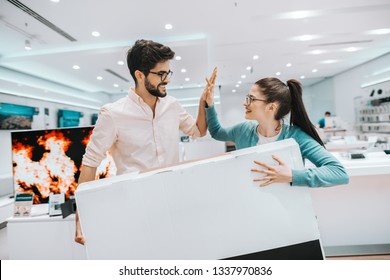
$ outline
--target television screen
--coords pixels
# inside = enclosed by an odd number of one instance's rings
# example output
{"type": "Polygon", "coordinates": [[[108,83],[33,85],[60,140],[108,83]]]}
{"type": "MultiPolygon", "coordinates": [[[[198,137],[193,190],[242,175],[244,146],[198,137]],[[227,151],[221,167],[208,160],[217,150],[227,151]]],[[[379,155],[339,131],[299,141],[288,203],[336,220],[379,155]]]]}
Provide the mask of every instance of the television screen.
{"type": "MultiPolygon", "coordinates": [[[[93,130],[93,126],[88,127],[78,127],[43,130],[11,131],[12,145],[13,177],[15,193],[33,193],[34,197],[33,204],[48,203],[50,193],[64,193],[67,200],[75,193],[81,169],[82,158],[93,130]]],[[[97,168],[96,179],[109,177],[116,174],[116,168],[113,160],[109,152],[106,158],[102,161],[101,165],[97,168]]]]}

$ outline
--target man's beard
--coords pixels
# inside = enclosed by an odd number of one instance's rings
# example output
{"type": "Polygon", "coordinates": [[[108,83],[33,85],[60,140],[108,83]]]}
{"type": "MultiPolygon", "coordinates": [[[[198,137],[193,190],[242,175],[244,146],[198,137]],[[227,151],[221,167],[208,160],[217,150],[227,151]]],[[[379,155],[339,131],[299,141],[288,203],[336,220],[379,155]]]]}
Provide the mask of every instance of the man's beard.
{"type": "Polygon", "coordinates": [[[161,92],[159,89],[160,86],[166,85],[168,84],[163,82],[154,87],[153,87],[151,83],[150,83],[148,79],[145,79],[145,87],[150,94],[156,97],[160,97],[162,98],[166,96],[168,94],[165,92],[161,92]]]}

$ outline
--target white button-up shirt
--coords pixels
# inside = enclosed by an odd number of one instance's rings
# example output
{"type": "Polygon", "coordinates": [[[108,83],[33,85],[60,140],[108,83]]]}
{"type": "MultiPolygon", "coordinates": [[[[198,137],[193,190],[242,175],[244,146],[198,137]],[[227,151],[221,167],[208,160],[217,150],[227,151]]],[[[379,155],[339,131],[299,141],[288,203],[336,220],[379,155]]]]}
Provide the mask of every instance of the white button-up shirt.
{"type": "Polygon", "coordinates": [[[193,138],[199,137],[200,133],[195,120],[180,104],[175,98],[168,96],[158,99],[155,109],[155,118],[150,107],[131,89],[126,97],[120,99],[116,102],[104,105],[100,110],[98,119],[94,128],[83,159],[83,165],[94,167],[98,167],[101,162],[106,156],[106,153],[109,149],[115,161],[118,175],[133,171],[166,166],[175,163],[179,162],[179,129],[193,138]]]}

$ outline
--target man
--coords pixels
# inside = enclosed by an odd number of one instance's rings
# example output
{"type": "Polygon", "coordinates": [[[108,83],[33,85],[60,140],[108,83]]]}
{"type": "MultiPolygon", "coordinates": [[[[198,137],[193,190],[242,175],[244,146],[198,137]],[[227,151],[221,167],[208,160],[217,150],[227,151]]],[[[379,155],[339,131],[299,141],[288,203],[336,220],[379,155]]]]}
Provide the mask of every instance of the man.
{"type": "Polygon", "coordinates": [[[325,111],[324,118],[321,118],[318,122],[318,126],[316,127],[321,128],[325,128],[325,119],[326,117],[330,117],[331,115],[331,113],[327,111],[326,113],[325,111]]]}
{"type": "MultiPolygon", "coordinates": [[[[205,119],[206,96],[214,84],[216,69],[208,82],[200,101],[197,121],[172,97],[167,96],[166,86],[169,84],[172,73],[169,62],[176,54],[168,47],[150,40],[138,40],[128,52],[127,57],[127,62],[130,73],[135,82],[135,88],[130,89],[128,95],[113,103],[105,105],[101,108],[97,122],[83,158],[82,169],[79,179],[79,183],[87,182],[95,179],[96,168],[105,157],[109,149],[115,161],[118,175],[134,171],[161,167],[179,162],[179,130],[193,138],[204,136],[207,132],[207,125],[205,119]]],[[[76,212],[76,232],[75,241],[81,244],[85,244],[85,239],[82,234],[78,214],[76,212]]]]}

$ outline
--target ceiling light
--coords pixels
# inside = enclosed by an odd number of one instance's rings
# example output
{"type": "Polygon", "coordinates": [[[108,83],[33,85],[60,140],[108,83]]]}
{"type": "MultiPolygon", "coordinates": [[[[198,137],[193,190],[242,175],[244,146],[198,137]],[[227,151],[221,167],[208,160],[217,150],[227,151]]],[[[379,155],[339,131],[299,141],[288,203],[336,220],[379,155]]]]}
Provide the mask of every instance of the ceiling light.
{"type": "Polygon", "coordinates": [[[322,54],[326,52],[325,50],[312,50],[314,51],[310,51],[309,54],[317,55],[322,54]]]}
{"type": "Polygon", "coordinates": [[[238,88],[239,86],[239,84],[237,84],[234,86],[238,88]]]}
{"type": "Polygon", "coordinates": [[[239,84],[240,84],[243,82],[241,81],[236,82],[239,84]]]}
{"type": "Polygon", "coordinates": [[[178,61],[182,59],[181,56],[176,56],[175,59],[178,60],[178,61]]]}
{"type": "Polygon", "coordinates": [[[73,65],[73,67],[72,68],[76,70],[80,69],[81,68],[77,65],[73,65]]]}
{"type": "Polygon", "coordinates": [[[326,64],[331,64],[336,63],[339,61],[334,59],[331,59],[327,60],[321,61],[321,63],[326,64]]]}
{"type": "Polygon", "coordinates": [[[243,79],[246,78],[246,75],[241,75],[242,80],[243,79]]]}
{"type": "Polygon", "coordinates": [[[258,55],[254,55],[253,58],[255,60],[259,59],[259,56],[258,55]]]}
{"type": "Polygon", "coordinates": [[[299,41],[308,41],[312,40],[317,39],[321,36],[317,35],[303,35],[301,36],[293,37],[292,40],[299,41]]]}
{"type": "Polygon", "coordinates": [[[276,72],[276,76],[280,76],[281,74],[281,72],[276,72]]]}
{"type": "Polygon", "coordinates": [[[165,27],[165,29],[170,30],[173,28],[172,24],[166,24],[165,27]]]}
{"type": "Polygon", "coordinates": [[[101,76],[97,76],[96,79],[98,80],[102,80],[104,78],[101,76]]]}
{"type": "Polygon", "coordinates": [[[233,89],[232,92],[235,93],[236,91],[236,89],[233,89]]]}
{"type": "Polygon", "coordinates": [[[303,75],[299,77],[301,78],[299,79],[305,79],[305,76],[303,75]]]}
{"type": "Polygon", "coordinates": [[[185,78],[185,81],[188,81],[186,82],[190,81],[190,78],[186,77],[188,78],[185,78]]]}
{"type": "Polygon", "coordinates": [[[117,88],[118,87],[120,86],[117,84],[113,84],[113,86],[117,88]]]}
{"type": "Polygon", "coordinates": [[[51,2],[55,2],[56,3],[60,2],[60,0],[51,0],[51,2]]]}
{"type": "Polygon", "coordinates": [[[97,31],[93,31],[91,34],[93,35],[91,36],[98,37],[100,36],[100,33],[97,31]]]}
{"type": "Polygon", "coordinates": [[[313,69],[312,72],[315,73],[319,70],[317,69],[313,69]]]}
{"type": "Polygon", "coordinates": [[[287,63],[286,66],[287,67],[291,67],[293,65],[291,63],[287,63]]]}
{"type": "Polygon", "coordinates": [[[181,71],[182,73],[186,73],[186,69],[182,68],[181,71]]]}
{"type": "Polygon", "coordinates": [[[124,61],[121,61],[121,60],[116,63],[119,65],[124,65],[124,61]]]}
{"type": "Polygon", "coordinates": [[[354,52],[360,49],[356,47],[350,47],[342,50],[349,52],[354,52]]]}
{"type": "Polygon", "coordinates": [[[246,69],[247,70],[249,71],[253,68],[251,66],[247,66],[246,69]]]}
{"type": "Polygon", "coordinates": [[[390,34],[390,28],[386,28],[384,29],[379,29],[373,30],[366,32],[367,34],[378,35],[383,35],[390,34]]]}
{"type": "Polygon", "coordinates": [[[282,13],[276,16],[276,18],[281,19],[300,19],[319,16],[321,15],[321,12],[319,11],[294,11],[292,12],[282,13]]]}
{"type": "Polygon", "coordinates": [[[31,50],[31,48],[32,50],[31,45],[29,40],[25,40],[25,50],[31,50]]]}

